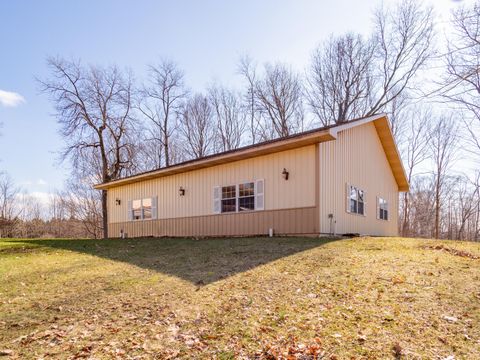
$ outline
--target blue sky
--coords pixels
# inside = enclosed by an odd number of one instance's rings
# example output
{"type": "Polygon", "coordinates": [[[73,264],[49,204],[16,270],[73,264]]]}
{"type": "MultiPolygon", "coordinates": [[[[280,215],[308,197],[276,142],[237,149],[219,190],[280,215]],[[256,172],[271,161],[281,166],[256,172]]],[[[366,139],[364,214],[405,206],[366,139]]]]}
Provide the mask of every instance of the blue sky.
{"type": "MultiPolygon", "coordinates": [[[[39,93],[35,77],[47,78],[46,58],[53,55],[69,58],[80,58],[83,62],[104,65],[114,64],[131,69],[140,82],[145,74],[147,65],[165,57],[175,60],[185,70],[188,87],[202,91],[213,79],[235,87],[240,81],[234,70],[241,54],[248,54],[260,63],[271,61],[288,62],[301,72],[307,66],[312,50],[329,35],[353,31],[366,33],[370,30],[372,11],[380,1],[353,0],[317,1],[310,0],[174,1],[47,1],[13,1],[1,0],[0,5],[0,121],[3,125],[0,140],[0,170],[7,171],[27,192],[44,194],[61,187],[68,174],[68,168],[58,163],[56,154],[62,146],[52,106],[46,96],[39,93]],[[22,96],[16,99],[7,96],[12,92],[22,96]]],[[[462,2],[450,0],[432,0],[439,19],[446,18],[450,10],[462,2]]]]}

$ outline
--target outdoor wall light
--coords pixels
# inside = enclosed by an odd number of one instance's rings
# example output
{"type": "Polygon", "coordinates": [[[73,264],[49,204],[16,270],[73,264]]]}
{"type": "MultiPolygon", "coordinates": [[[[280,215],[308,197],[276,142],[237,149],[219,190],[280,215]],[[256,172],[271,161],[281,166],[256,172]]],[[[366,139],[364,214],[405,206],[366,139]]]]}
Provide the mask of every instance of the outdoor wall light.
{"type": "Polygon", "coordinates": [[[116,205],[121,205],[121,200],[118,198],[117,197],[115,201],[116,205]]]}
{"type": "Polygon", "coordinates": [[[180,196],[184,196],[185,194],[185,189],[181,186],[179,189],[179,194],[180,196]]]}
{"type": "Polygon", "coordinates": [[[286,169],[285,167],[282,172],[282,175],[285,180],[288,180],[289,176],[289,173],[286,169]]]}

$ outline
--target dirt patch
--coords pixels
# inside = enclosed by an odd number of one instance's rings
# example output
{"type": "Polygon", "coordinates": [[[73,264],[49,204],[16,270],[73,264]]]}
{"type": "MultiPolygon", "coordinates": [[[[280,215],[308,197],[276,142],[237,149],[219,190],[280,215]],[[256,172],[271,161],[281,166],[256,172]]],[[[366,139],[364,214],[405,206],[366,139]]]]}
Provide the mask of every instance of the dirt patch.
{"type": "Polygon", "coordinates": [[[444,251],[456,256],[458,256],[472,259],[476,260],[480,259],[480,257],[466,251],[450,248],[440,244],[441,245],[429,245],[421,247],[424,249],[444,251]]]}

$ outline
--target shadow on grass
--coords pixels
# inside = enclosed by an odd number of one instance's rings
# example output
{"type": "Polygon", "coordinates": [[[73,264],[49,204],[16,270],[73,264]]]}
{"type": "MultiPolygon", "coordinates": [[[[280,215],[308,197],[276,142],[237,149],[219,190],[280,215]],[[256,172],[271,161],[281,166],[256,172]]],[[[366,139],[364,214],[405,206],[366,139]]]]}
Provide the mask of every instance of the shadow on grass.
{"type": "Polygon", "coordinates": [[[25,250],[39,248],[59,249],[88,254],[107,259],[128,263],[143,268],[178,277],[198,285],[208,284],[276,260],[288,256],[323,245],[338,239],[322,238],[224,238],[197,240],[185,238],[159,238],[92,240],[38,239],[12,240],[12,252],[20,251],[18,244],[22,243],[25,250]]]}

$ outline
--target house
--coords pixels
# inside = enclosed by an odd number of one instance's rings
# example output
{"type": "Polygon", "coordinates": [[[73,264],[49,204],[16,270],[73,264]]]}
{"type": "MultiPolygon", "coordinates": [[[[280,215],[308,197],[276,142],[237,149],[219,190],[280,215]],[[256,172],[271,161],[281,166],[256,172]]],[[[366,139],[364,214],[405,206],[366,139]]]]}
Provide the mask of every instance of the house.
{"type": "Polygon", "coordinates": [[[109,236],[119,237],[124,232],[130,237],[151,236],[235,236],[267,234],[308,235],[356,233],[386,236],[397,235],[399,192],[408,191],[409,186],[386,114],[381,114],[351,121],[347,123],[317,129],[221,153],[97,185],[96,189],[107,190],[109,236]]]}

